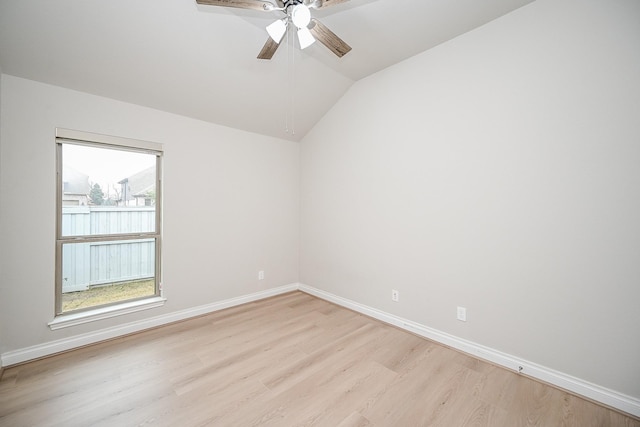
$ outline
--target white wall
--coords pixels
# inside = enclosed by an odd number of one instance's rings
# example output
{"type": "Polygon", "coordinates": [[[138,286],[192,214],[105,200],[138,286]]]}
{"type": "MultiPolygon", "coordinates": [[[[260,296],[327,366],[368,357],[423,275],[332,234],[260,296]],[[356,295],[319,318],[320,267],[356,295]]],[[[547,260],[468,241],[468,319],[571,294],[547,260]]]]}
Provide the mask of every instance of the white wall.
{"type": "MultiPolygon", "coordinates": [[[[2,129],[2,83],[3,77],[2,70],[0,67],[0,130],[2,129]]],[[[3,282],[2,278],[4,277],[1,261],[0,263],[0,308],[1,306],[1,301],[6,299],[4,295],[3,286],[3,282]]],[[[0,319],[0,355],[4,346],[4,332],[3,323],[0,319]]],[[[4,211],[1,199],[0,197],[0,225],[3,223],[3,211],[4,211]]],[[[0,168],[2,164],[2,132],[0,131],[0,168]]],[[[4,241],[3,228],[0,226],[0,242],[4,241]]],[[[0,357],[0,378],[2,374],[1,372],[3,365],[2,359],[0,357]]],[[[0,190],[2,187],[2,175],[0,172],[0,190]]]]}
{"type": "Polygon", "coordinates": [[[261,136],[19,78],[2,75],[2,88],[0,171],[1,240],[0,251],[0,320],[2,336],[0,354],[105,328],[191,308],[298,282],[299,202],[299,147],[297,143],[261,136]],[[163,285],[167,303],[164,307],[51,332],[46,324],[53,319],[54,301],[55,211],[55,127],[152,141],[164,144],[164,198],[163,285]],[[257,281],[258,270],[265,270],[265,281],[257,281]]]}
{"type": "Polygon", "coordinates": [[[636,0],[539,0],[481,28],[356,83],[301,144],[301,282],[317,288],[640,399],[640,175],[640,3],[636,0]],[[467,307],[468,322],[456,321],[457,305],[467,307]],[[400,303],[391,302],[391,288],[400,290],[400,303]]]}

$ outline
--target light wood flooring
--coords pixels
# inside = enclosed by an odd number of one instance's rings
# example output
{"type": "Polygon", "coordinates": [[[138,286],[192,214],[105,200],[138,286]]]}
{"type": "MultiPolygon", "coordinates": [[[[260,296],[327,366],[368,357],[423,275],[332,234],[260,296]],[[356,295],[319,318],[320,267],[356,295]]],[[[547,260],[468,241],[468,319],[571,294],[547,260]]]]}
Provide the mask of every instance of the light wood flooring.
{"type": "Polygon", "coordinates": [[[303,293],[294,292],[6,369],[0,381],[0,426],[219,426],[447,426],[574,426],[579,427],[640,426],[640,422],[562,391],[492,365],[303,293]]]}

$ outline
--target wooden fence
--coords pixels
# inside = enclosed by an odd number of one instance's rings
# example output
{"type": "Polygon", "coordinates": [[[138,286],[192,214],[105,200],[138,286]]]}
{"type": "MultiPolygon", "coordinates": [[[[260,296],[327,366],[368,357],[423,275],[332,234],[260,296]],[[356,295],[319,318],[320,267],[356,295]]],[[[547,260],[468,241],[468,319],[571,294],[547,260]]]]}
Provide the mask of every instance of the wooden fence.
{"type": "MultiPolygon", "coordinates": [[[[142,279],[153,278],[155,274],[155,239],[139,239],[135,240],[82,243],[70,243],[63,245],[62,262],[62,293],[85,290],[92,286],[142,279]]],[[[153,207],[63,207],[62,230],[64,236],[129,233],[153,231],[155,226],[155,211],[153,207]]]]}

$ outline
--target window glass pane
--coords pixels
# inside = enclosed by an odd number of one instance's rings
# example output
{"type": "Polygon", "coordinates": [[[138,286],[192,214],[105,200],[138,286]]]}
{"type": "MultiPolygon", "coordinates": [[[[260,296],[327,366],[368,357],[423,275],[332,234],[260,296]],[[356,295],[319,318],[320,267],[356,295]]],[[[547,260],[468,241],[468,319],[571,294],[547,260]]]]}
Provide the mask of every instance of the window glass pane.
{"type": "Polygon", "coordinates": [[[62,223],[61,236],[120,234],[147,232],[155,232],[155,210],[157,173],[156,168],[156,156],[152,154],[64,143],[62,147],[62,223]]]}
{"type": "Polygon", "coordinates": [[[117,241],[73,243],[63,243],[62,248],[62,312],[92,307],[136,298],[153,296],[156,292],[155,279],[155,239],[144,239],[117,241]]]}

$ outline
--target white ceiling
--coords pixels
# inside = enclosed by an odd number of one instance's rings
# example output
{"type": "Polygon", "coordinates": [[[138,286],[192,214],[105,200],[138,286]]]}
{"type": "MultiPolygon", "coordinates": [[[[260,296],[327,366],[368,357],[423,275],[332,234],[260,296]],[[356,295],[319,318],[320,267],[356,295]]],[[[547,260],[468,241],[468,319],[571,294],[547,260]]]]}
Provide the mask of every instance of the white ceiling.
{"type": "Polygon", "coordinates": [[[355,81],[473,29],[534,0],[356,0],[311,12],[354,49],[340,60],[319,42],[304,51],[295,48],[292,69],[288,63],[287,46],[282,44],[271,61],[257,60],[256,56],[268,37],[264,28],[280,16],[278,12],[266,12],[198,5],[192,0],[0,0],[0,66],[3,73],[103,96],[266,135],[299,141],[355,81]],[[291,119],[291,110],[295,108],[295,118],[291,119]]]}

